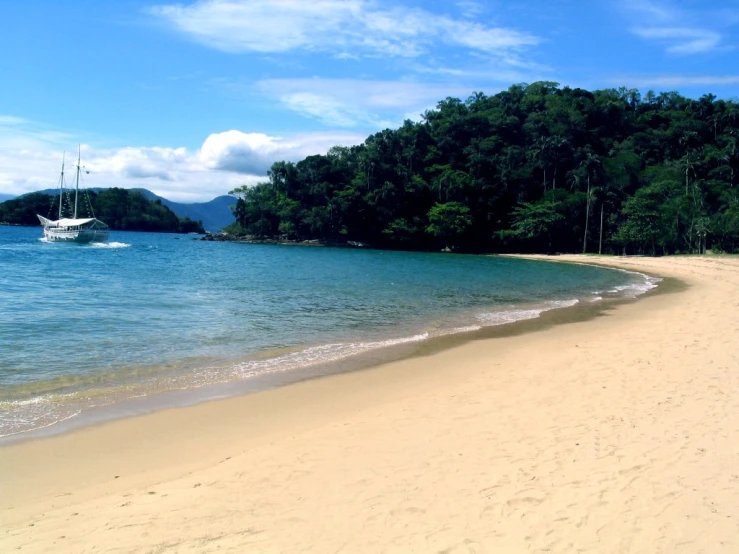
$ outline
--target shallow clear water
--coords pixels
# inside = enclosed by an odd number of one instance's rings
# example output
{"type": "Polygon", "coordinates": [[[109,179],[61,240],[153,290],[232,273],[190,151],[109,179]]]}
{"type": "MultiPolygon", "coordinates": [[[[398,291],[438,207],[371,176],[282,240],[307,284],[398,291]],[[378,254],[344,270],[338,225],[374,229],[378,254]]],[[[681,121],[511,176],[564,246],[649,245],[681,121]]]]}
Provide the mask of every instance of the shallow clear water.
{"type": "Polygon", "coordinates": [[[544,310],[560,308],[610,295],[636,294],[654,286],[645,276],[586,266],[544,263],[495,257],[206,242],[184,235],[112,232],[107,245],[49,244],[40,240],[41,228],[0,227],[0,436],[51,425],[95,407],[162,392],[246,379],[275,372],[299,372],[309,367],[392,345],[422,341],[437,335],[462,332],[538,316],[544,310]]]}

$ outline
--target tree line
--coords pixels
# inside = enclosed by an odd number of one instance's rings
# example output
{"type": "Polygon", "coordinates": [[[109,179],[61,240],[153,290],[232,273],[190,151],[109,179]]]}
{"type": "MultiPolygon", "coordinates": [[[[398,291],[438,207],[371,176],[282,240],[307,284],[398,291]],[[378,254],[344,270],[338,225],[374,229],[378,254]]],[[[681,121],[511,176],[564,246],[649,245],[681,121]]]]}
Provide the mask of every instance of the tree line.
{"type": "MultiPolygon", "coordinates": [[[[135,231],[185,233],[191,232],[204,233],[202,225],[199,221],[193,221],[188,218],[180,218],[159,200],[148,200],[140,192],[119,188],[111,188],[98,191],[81,191],[78,198],[78,217],[96,217],[106,223],[111,229],[135,231]]],[[[59,195],[51,195],[44,193],[32,193],[0,203],[0,222],[7,224],[22,225],[39,225],[37,214],[52,219],[57,219],[59,212],[59,195]]],[[[62,207],[62,217],[72,217],[73,193],[67,192],[67,197],[62,207]]]]}
{"type": "Polygon", "coordinates": [[[273,164],[264,182],[230,191],[240,199],[234,207],[236,222],[226,229],[232,233],[262,237],[356,241],[387,248],[430,250],[445,248],[474,252],[584,252],[665,254],[739,250],[739,198],[736,184],[739,167],[739,106],[707,94],[696,100],[671,92],[640,94],[638,90],[622,88],[591,91],[540,81],[530,85],[518,84],[491,97],[477,91],[465,101],[449,97],[424,114],[420,122],[405,121],[400,128],[374,133],[359,146],[331,148],[327,154],[308,157],[296,163],[280,161],[273,164]]]}

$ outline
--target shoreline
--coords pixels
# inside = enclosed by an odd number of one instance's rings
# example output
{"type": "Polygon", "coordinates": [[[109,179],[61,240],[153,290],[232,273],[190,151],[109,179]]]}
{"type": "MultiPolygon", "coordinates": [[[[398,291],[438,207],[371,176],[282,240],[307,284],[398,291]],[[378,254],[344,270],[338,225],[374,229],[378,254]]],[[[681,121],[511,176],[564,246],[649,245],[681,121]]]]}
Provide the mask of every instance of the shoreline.
{"type": "MultiPolygon", "coordinates": [[[[598,317],[624,303],[634,302],[653,294],[676,292],[684,288],[680,281],[669,278],[665,280],[660,277],[639,272],[631,272],[647,279],[659,278],[660,283],[642,292],[624,296],[613,296],[595,301],[573,300],[574,304],[550,307],[545,305],[558,302],[544,302],[537,305],[541,311],[533,317],[523,315],[520,319],[493,324],[478,324],[476,329],[462,327],[416,340],[412,337],[388,338],[387,342],[400,341],[396,344],[384,345],[332,360],[323,361],[282,371],[274,371],[242,378],[190,387],[178,388],[145,394],[141,391],[133,396],[124,396],[103,404],[80,407],[78,411],[54,422],[37,427],[0,436],[0,449],[8,445],[60,435],[123,418],[140,416],[163,410],[181,408],[243,395],[256,393],[313,379],[327,377],[341,373],[367,370],[383,364],[430,355],[474,341],[514,336],[543,330],[555,325],[584,321],[598,317]]],[[[528,311],[533,305],[516,305],[515,311],[528,311]]],[[[507,311],[503,305],[488,308],[503,314],[507,311]]],[[[428,333],[417,328],[415,333],[428,333]]],[[[109,394],[116,395],[115,389],[111,389],[109,394]]]]}
{"type": "MultiPolygon", "coordinates": [[[[733,344],[739,259],[725,256],[593,260],[676,279],[687,285],[677,294],[650,293],[586,320],[549,325],[534,332],[477,340],[359,371],[308,380],[272,390],[108,422],[52,437],[0,447],[0,521],[6,532],[0,536],[0,546],[31,551],[100,549],[129,553],[158,547],[161,551],[395,551],[461,549],[517,551],[668,552],[734,552],[739,546],[735,515],[739,510],[735,495],[739,426],[730,416],[739,405],[738,347],[733,344]]],[[[557,261],[592,262],[577,256],[557,257],[557,261]]]]}

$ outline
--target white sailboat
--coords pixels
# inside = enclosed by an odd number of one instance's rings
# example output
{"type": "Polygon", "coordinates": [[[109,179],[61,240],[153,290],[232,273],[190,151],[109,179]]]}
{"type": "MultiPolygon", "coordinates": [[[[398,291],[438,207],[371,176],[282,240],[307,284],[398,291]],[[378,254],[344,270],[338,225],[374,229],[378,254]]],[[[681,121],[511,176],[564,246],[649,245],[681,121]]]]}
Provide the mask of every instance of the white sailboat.
{"type": "Polygon", "coordinates": [[[60,181],[58,220],[52,220],[36,214],[43,227],[45,239],[50,242],[73,242],[78,243],[105,242],[108,238],[108,226],[103,222],[95,218],[77,218],[80,174],[80,157],[78,152],[78,159],[76,167],[76,179],[73,218],[63,218],[64,190],[64,161],[63,159],[60,181]]]}

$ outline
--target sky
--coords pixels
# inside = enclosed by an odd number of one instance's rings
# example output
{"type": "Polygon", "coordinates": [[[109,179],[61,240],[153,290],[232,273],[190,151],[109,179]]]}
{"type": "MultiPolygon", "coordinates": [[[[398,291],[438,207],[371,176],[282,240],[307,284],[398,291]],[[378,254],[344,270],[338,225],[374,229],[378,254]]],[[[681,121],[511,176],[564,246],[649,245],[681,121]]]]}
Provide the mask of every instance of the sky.
{"type": "Polygon", "coordinates": [[[456,0],[179,0],[0,0],[0,193],[15,195],[57,186],[63,155],[69,164],[81,150],[84,187],[147,188],[164,197],[181,202],[207,201],[236,187],[264,181],[271,163],[325,153],[331,146],[359,144],[371,133],[400,126],[405,119],[419,121],[423,113],[448,96],[465,99],[478,90],[490,96],[515,84],[546,80],[589,89],[628,87],[642,90],[673,91],[695,98],[710,92],[723,99],[739,98],[739,0],[456,0]]]}

